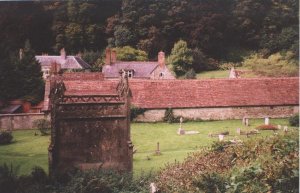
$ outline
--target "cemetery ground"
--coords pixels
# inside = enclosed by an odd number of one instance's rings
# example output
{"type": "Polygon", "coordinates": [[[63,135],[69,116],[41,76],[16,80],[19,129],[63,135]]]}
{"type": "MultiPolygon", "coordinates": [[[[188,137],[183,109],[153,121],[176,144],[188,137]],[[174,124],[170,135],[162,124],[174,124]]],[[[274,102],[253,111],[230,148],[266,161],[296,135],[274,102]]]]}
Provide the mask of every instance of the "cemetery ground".
{"type": "MultiPolygon", "coordinates": [[[[237,134],[235,129],[239,128],[243,131],[249,131],[260,125],[264,124],[264,119],[250,119],[250,127],[243,126],[241,120],[212,121],[190,122],[183,123],[182,128],[188,131],[189,130],[199,131],[199,134],[191,135],[178,135],[177,131],[179,127],[179,123],[175,123],[171,124],[167,123],[131,123],[131,136],[136,152],[134,155],[133,163],[134,167],[133,171],[136,176],[142,173],[155,172],[164,167],[168,163],[174,163],[175,160],[181,162],[190,153],[196,151],[201,148],[210,146],[214,141],[218,141],[218,137],[209,137],[209,133],[218,133],[226,131],[229,131],[229,136],[225,136],[225,140],[233,139],[250,140],[254,140],[258,138],[267,136],[274,135],[273,131],[260,131],[261,134],[256,135],[246,138],[246,136],[237,134]],[[155,152],[159,141],[161,155],[156,155],[155,152]]],[[[39,166],[48,171],[48,162],[47,149],[50,140],[48,136],[33,135],[38,130],[23,130],[13,132],[14,139],[12,144],[0,146],[0,164],[7,163],[8,165],[12,164],[18,174],[28,174],[34,166],[39,166]]],[[[288,119],[270,119],[270,124],[275,125],[288,125],[288,119]]],[[[283,132],[281,129],[277,132],[283,132]]]]}

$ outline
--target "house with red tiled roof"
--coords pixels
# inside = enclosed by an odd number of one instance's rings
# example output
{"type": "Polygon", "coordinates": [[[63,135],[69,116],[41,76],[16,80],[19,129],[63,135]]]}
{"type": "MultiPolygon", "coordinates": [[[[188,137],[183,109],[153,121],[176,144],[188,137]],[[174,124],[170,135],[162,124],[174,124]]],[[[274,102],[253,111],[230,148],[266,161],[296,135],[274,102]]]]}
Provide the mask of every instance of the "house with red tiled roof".
{"type": "MultiPolygon", "coordinates": [[[[146,109],[145,113],[137,117],[137,121],[162,121],[167,108],[172,108],[175,116],[181,116],[187,119],[217,120],[230,119],[242,119],[243,117],[256,118],[270,117],[273,118],[288,117],[299,112],[299,77],[287,78],[250,78],[228,79],[185,80],[156,80],[130,79],[129,84],[132,96],[131,103],[136,107],[146,109]]],[[[95,76],[94,73],[83,73],[79,76],[86,76],[79,78],[70,78],[78,73],[73,73],[63,80],[66,88],[65,95],[70,95],[75,96],[96,94],[113,94],[118,83],[118,80],[114,80],[106,79],[102,76],[95,76]],[[88,78],[93,74],[94,78],[88,78]]]]}
{"type": "Polygon", "coordinates": [[[175,79],[174,75],[171,72],[168,68],[165,63],[165,53],[161,51],[161,52],[158,53],[158,61],[117,61],[117,54],[115,50],[107,49],[106,52],[106,60],[105,58],[106,64],[102,67],[102,72],[106,78],[110,79],[114,79],[119,78],[121,72],[125,74],[131,79],[175,79]]]}
{"type": "Polygon", "coordinates": [[[39,55],[35,56],[36,60],[40,63],[43,74],[43,78],[45,79],[49,77],[50,75],[51,67],[55,64],[60,66],[60,69],[64,70],[81,69],[89,69],[91,66],[83,60],[82,59],[80,56],[70,56],[72,55],[67,56],[64,47],[60,52],[60,56],[59,56],[39,55]]]}

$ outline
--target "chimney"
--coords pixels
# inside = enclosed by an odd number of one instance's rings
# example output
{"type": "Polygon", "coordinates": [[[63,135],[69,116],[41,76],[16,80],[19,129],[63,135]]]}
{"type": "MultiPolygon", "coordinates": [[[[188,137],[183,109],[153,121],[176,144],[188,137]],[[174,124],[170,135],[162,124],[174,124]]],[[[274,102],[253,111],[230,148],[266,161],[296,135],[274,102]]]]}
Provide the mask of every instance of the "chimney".
{"type": "Polygon", "coordinates": [[[159,66],[163,68],[164,66],[165,68],[165,53],[162,51],[161,50],[158,54],[158,62],[159,66]]]}
{"type": "Polygon", "coordinates": [[[109,48],[107,48],[105,52],[105,57],[106,55],[105,59],[105,63],[106,65],[110,65],[111,63],[111,49],[109,48]]]}
{"type": "Polygon", "coordinates": [[[22,60],[23,56],[24,53],[22,47],[19,51],[19,59],[22,60]]]}
{"type": "Polygon", "coordinates": [[[51,74],[55,75],[59,73],[61,69],[61,65],[57,63],[52,63],[51,65],[50,74],[53,75],[51,74]]]}
{"type": "Polygon", "coordinates": [[[65,60],[66,58],[66,53],[64,48],[63,47],[60,51],[60,53],[61,59],[65,60]]]}
{"type": "Polygon", "coordinates": [[[116,50],[111,50],[111,62],[112,64],[116,63],[117,59],[117,55],[116,50]]]}

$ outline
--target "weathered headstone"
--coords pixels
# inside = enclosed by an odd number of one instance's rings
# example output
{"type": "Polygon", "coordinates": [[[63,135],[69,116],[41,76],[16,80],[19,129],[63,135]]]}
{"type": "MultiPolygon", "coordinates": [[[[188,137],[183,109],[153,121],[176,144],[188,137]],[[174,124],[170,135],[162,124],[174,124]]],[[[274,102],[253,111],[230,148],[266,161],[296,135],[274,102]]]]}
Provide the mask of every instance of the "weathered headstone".
{"type": "Polygon", "coordinates": [[[177,132],[178,135],[184,135],[185,133],[185,131],[182,127],[183,118],[181,116],[180,121],[180,126],[177,132]]]}
{"type": "Polygon", "coordinates": [[[269,117],[265,117],[265,125],[269,125],[269,117]]]}
{"type": "Polygon", "coordinates": [[[249,123],[249,119],[247,117],[245,120],[245,125],[247,126],[251,125],[249,123]]]}
{"type": "Polygon", "coordinates": [[[159,144],[159,142],[157,142],[157,148],[155,152],[156,155],[160,155],[161,154],[159,144]]]}
{"type": "Polygon", "coordinates": [[[219,135],[218,138],[219,136],[219,141],[223,141],[224,139],[224,135],[219,135]]]}
{"type": "Polygon", "coordinates": [[[288,126],[284,126],[283,130],[286,134],[288,131],[288,126]]]}
{"type": "Polygon", "coordinates": [[[241,133],[241,129],[239,128],[238,127],[236,132],[240,135],[241,133]]]}
{"type": "Polygon", "coordinates": [[[277,128],[281,130],[282,126],[281,125],[277,125],[277,128]]]}
{"type": "Polygon", "coordinates": [[[246,117],[243,117],[242,122],[243,125],[246,125],[246,117]]]}

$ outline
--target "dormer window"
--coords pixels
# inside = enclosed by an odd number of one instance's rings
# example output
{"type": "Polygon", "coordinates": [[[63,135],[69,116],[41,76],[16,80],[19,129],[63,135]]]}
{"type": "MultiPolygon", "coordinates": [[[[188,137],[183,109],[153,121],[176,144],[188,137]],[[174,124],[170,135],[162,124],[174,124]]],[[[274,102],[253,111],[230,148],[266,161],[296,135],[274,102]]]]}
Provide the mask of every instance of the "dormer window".
{"type": "Polygon", "coordinates": [[[134,70],[132,69],[126,69],[122,70],[122,72],[123,74],[121,75],[125,76],[125,75],[129,78],[133,78],[134,74],[134,70]]]}
{"type": "Polygon", "coordinates": [[[127,70],[127,74],[128,78],[132,78],[134,73],[133,74],[133,70],[129,70],[128,72],[127,70]]]}

